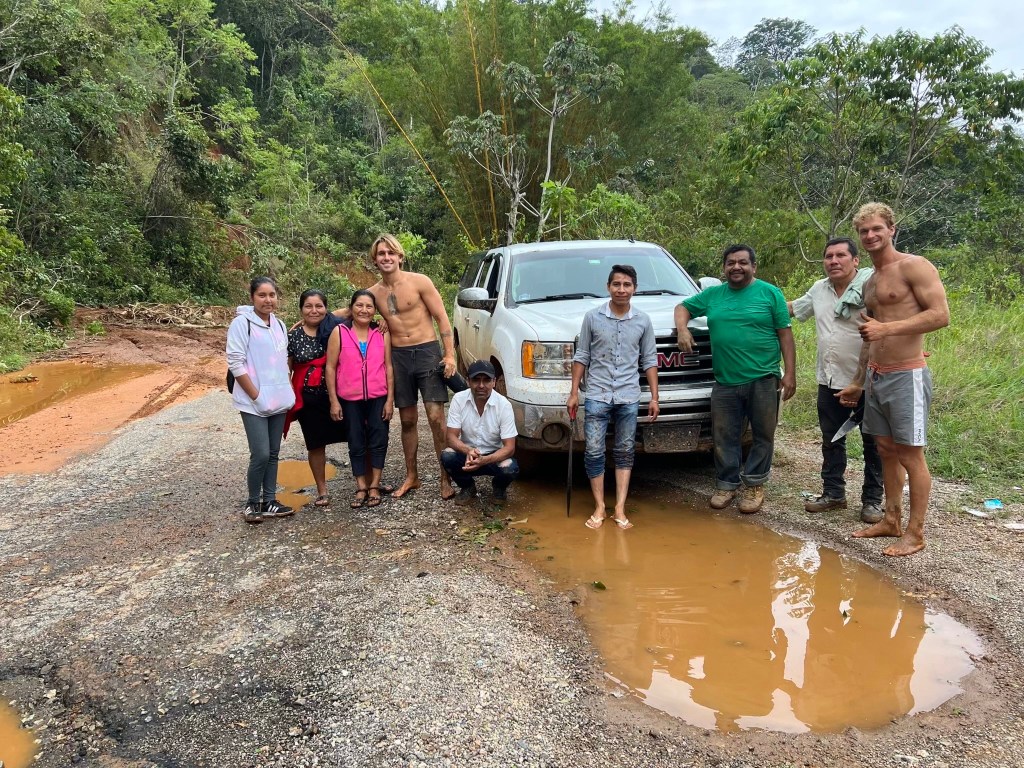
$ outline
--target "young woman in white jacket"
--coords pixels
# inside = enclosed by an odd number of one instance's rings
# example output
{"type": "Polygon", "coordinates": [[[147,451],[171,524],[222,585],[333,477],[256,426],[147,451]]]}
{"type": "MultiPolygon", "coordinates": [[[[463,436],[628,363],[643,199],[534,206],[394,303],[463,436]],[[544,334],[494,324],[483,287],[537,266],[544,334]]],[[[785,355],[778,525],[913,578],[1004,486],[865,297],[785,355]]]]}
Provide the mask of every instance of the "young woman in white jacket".
{"type": "Polygon", "coordinates": [[[259,523],[268,518],[292,515],[295,511],[276,500],[278,457],[287,413],[295,401],[288,365],[288,336],[282,321],[274,315],[278,302],[277,284],[270,277],[256,277],[250,283],[251,306],[239,306],[227,334],[226,353],[229,371],[234,377],[232,396],[235,407],[240,411],[250,450],[250,458],[247,476],[248,500],[242,515],[247,523],[259,523]]]}

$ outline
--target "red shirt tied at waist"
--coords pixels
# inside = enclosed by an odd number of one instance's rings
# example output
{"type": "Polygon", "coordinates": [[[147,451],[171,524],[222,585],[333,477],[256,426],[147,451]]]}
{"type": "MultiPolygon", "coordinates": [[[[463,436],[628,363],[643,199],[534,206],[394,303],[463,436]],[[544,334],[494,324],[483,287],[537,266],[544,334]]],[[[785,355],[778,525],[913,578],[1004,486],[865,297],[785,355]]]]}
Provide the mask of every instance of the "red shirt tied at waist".
{"type": "Polygon", "coordinates": [[[321,387],[324,382],[324,373],[326,361],[326,355],[306,362],[295,364],[292,372],[291,383],[295,396],[295,404],[292,409],[287,412],[283,435],[287,437],[290,425],[295,419],[298,413],[303,408],[303,390],[305,386],[314,389],[321,387]]]}

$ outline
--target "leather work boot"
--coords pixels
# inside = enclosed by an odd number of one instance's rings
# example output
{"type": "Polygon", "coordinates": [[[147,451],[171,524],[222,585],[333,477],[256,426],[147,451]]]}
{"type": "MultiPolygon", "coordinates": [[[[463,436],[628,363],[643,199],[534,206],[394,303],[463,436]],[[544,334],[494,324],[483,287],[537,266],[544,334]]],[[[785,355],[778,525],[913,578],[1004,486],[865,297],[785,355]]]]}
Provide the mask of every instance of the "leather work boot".
{"type": "Polygon", "coordinates": [[[759,511],[764,501],[764,492],[762,486],[749,486],[744,487],[740,495],[740,499],[737,505],[740,512],[744,514],[752,514],[759,511]]]}
{"type": "Polygon", "coordinates": [[[821,494],[807,500],[804,505],[805,511],[811,513],[819,513],[835,509],[847,509],[847,501],[845,497],[839,498],[831,497],[825,494],[821,494]]]}
{"type": "Polygon", "coordinates": [[[713,509],[723,509],[731,504],[737,494],[737,490],[720,489],[716,489],[709,502],[709,506],[713,509]]]}
{"type": "Polygon", "coordinates": [[[879,504],[870,502],[864,504],[861,511],[860,518],[863,522],[871,524],[880,522],[884,517],[884,513],[879,504]]]}

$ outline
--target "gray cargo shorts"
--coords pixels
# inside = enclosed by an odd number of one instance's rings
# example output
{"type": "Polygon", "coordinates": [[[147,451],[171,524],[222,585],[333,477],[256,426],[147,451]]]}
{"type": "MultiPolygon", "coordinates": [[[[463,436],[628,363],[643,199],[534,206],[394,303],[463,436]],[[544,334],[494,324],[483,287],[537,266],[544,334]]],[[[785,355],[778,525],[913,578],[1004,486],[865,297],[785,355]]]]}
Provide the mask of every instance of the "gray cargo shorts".
{"type": "Polygon", "coordinates": [[[932,383],[929,368],[923,367],[915,369],[881,373],[869,370],[866,377],[866,390],[863,430],[867,434],[890,437],[898,444],[910,446],[926,446],[927,421],[932,395],[932,383]]]}

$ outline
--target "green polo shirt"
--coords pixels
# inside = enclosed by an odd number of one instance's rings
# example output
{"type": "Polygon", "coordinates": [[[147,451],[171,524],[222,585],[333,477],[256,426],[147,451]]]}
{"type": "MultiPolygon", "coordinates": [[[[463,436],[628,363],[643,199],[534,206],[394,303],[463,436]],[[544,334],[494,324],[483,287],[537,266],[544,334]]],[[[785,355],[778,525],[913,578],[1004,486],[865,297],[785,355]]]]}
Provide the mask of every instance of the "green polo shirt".
{"type": "Polygon", "coordinates": [[[776,330],[790,327],[791,323],[785,299],[780,288],[755,278],[748,286],[737,290],[726,284],[711,287],[681,302],[693,317],[707,316],[713,356],[713,371],[717,382],[729,386],[736,386],[771,375],[781,375],[781,348],[776,330]]]}

